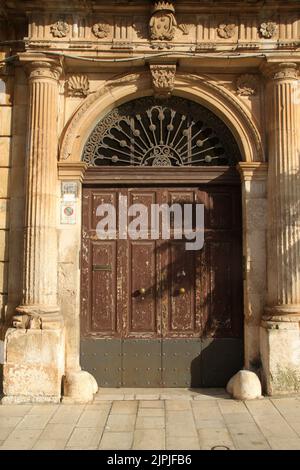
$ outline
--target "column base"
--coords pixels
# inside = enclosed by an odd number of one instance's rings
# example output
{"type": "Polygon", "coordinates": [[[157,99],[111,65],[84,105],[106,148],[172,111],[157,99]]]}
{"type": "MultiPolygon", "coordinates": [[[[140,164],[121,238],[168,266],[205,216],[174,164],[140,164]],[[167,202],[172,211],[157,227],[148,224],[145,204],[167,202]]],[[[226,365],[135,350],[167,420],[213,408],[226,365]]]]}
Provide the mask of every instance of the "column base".
{"type": "Polygon", "coordinates": [[[294,320],[294,316],[291,317],[285,316],[285,321],[279,321],[274,318],[271,320],[263,320],[260,331],[260,345],[262,365],[262,376],[263,388],[266,394],[271,395],[277,394],[296,393],[300,392],[300,325],[298,319],[294,320]]]}
{"type": "Polygon", "coordinates": [[[94,395],[98,390],[98,385],[95,379],[91,374],[86,371],[80,370],[67,371],[63,384],[64,395],[62,401],[64,403],[88,403],[93,401],[94,395]]]}
{"type": "Polygon", "coordinates": [[[64,350],[65,346],[64,329],[21,329],[9,328],[6,333],[4,343],[3,389],[4,397],[2,403],[21,403],[28,402],[32,403],[53,402],[58,403],[61,398],[62,379],[64,372],[64,367],[65,357],[64,350]]]}
{"type": "Polygon", "coordinates": [[[57,306],[50,306],[32,305],[28,306],[22,305],[16,308],[16,313],[13,318],[13,327],[20,329],[58,329],[62,328],[63,324],[63,319],[61,314],[57,306]]]}
{"type": "Polygon", "coordinates": [[[300,304],[284,304],[286,305],[271,306],[267,306],[264,311],[263,320],[270,321],[282,321],[295,322],[300,321],[300,304]]]}

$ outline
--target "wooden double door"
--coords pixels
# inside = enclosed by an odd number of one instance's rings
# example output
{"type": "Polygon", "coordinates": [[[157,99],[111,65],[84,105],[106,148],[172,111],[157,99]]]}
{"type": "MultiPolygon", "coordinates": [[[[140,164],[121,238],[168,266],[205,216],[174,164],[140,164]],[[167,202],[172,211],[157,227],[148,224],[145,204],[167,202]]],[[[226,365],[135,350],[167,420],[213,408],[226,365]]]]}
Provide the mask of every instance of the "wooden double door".
{"type": "MultiPolygon", "coordinates": [[[[83,187],[81,271],[81,366],[92,373],[101,387],[195,387],[224,386],[229,378],[243,365],[242,320],[243,316],[242,279],[242,235],[240,189],[239,184],[217,185],[212,184],[172,186],[148,186],[83,187]],[[186,238],[176,239],[171,217],[171,239],[163,239],[161,230],[157,239],[152,239],[150,223],[151,208],[152,204],[178,204],[204,205],[204,244],[201,250],[186,250],[186,238]],[[140,234],[141,239],[120,238],[119,205],[122,197],[127,199],[128,207],[134,204],[141,204],[148,209],[149,229],[140,234]],[[116,236],[106,240],[100,239],[96,231],[99,220],[96,209],[103,203],[112,205],[116,211],[116,236]]],[[[126,216],[129,224],[133,217],[126,216]]]]}

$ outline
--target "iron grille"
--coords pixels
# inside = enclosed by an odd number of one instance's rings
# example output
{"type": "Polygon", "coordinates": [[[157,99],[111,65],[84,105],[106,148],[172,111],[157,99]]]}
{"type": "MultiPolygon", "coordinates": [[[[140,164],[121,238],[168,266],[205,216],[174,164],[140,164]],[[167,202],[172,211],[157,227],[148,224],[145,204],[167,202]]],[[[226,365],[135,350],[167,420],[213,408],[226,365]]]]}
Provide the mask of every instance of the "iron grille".
{"type": "Polygon", "coordinates": [[[112,110],[98,123],[90,135],[83,151],[83,161],[92,167],[105,165],[124,166],[152,166],[159,167],[204,165],[209,166],[223,165],[234,166],[240,159],[239,149],[230,131],[223,121],[208,109],[194,102],[182,98],[172,97],[163,102],[152,97],[134,100],[112,110]]]}

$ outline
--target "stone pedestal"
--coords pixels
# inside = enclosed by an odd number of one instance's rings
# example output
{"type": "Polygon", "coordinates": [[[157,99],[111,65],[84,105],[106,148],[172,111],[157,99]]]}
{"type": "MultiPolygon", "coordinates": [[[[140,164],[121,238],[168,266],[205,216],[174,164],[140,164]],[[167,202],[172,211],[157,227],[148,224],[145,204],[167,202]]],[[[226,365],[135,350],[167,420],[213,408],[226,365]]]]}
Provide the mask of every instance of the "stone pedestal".
{"type": "Polygon", "coordinates": [[[296,108],[297,104],[296,93],[296,84],[298,77],[297,66],[293,63],[267,64],[264,69],[267,79],[267,112],[268,138],[268,216],[267,239],[267,302],[261,327],[261,354],[263,366],[263,379],[265,390],[268,394],[283,392],[294,392],[300,390],[300,331],[299,326],[300,314],[300,168],[299,151],[297,145],[297,129],[296,108]]]}
{"type": "Polygon", "coordinates": [[[4,356],[5,357],[3,391],[5,396],[1,402],[6,403],[47,402],[59,402],[61,395],[61,387],[62,377],[64,373],[64,329],[43,330],[37,329],[31,329],[27,330],[11,328],[6,332],[4,356]]]}
{"type": "Polygon", "coordinates": [[[267,394],[271,395],[281,393],[294,393],[300,391],[300,341],[299,322],[295,321],[263,321],[261,328],[261,357],[263,369],[263,387],[267,394]]]}

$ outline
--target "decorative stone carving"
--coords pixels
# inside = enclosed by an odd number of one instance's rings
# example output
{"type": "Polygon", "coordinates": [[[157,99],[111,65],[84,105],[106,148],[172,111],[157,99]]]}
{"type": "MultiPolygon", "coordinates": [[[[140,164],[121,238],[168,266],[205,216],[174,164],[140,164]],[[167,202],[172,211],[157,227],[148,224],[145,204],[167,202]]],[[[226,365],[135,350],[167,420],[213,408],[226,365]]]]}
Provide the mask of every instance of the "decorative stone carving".
{"type": "Polygon", "coordinates": [[[40,40],[31,41],[33,40],[27,40],[26,42],[25,40],[26,46],[27,48],[31,48],[35,49],[40,48],[42,49],[51,48],[52,44],[50,41],[40,40]]]}
{"type": "Polygon", "coordinates": [[[121,50],[132,50],[134,49],[134,45],[129,41],[116,41],[114,40],[112,45],[111,47],[112,49],[121,50]]]}
{"type": "Polygon", "coordinates": [[[201,42],[202,43],[197,43],[195,47],[195,51],[197,52],[202,51],[210,51],[216,49],[216,43],[212,43],[212,42],[207,43],[201,42]]]}
{"type": "Polygon", "coordinates": [[[254,75],[248,74],[244,74],[239,77],[238,78],[236,84],[237,90],[237,94],[241,95],[242,96],[252,96],[257,94],[258,90],[258,86],[259,84],[256,76],[254,75]]]}
{"type": "MultiPolygon", "coordinates": [[[[119,78],[108,81],[95,92],[90,94],[76,112],[67,128],[61,145],[60,160],[66,160],[74,153],[76,137],[93,104],[102,97],[112,93],[115,88],[128,84],[136,83],[138,91],[147,89],[150,85],[148,81],[150,74],[143,72],[134,74],[132,73],[124,75],[119,78]]],[[[183,73],[185,74],[179,74],[179,78],[186,86],[196,90],[204,83],[210,93],[226,102],[232,109],[236,116],[239,115],[242,123],[248,127],[251,137],[251,144],[247,147],[247,151],[251,157],[249,158],[254,159],[254,154],[257,161],[264,160],[264,151],[260,132],[243,105],[234,96],[223,87],[216,84],[207,77],[202,75],[183,73]]]]}
{"type": "Polygon", "coordinates": [[[42,61],[34,61],[27,66],[26,69],[29,75],[29,80],[33,80],[41,78],[45,78],[50,79],[57,81],[59,80],[62,70],[62,68],[56,64],[54,64],[42,61]]]}
{"type": "Polygon", "coordinates": [[[274,77],[273,75],[274,80],[291,79],[298,79],[297,64],[293,63],[281,63],[278,68],[278,70],[274,71],[274,77]]]}
{"type": "Polygon", "coordinates": [[[163,42],[153,42],[150,47],[153,49],[163,50],[164,49],[173,49],[174,47],[175,46],[169,43],[163,42]]]}
{"type": "Polygon", "coordinates": [[[154,65],[150,65],[150,69],[152,80],[154,90],[156,95],[163,97],[166,97],[170,95],[174,87],[174,82],[176,70],[176,65],[156,65],[152,64],[154,65]]]}
{"type": "Polygon", "coordinates": [[[189,34],[194,26],[194,24],[192,23],[180,23],[178,26],[178,28],[182,31],[183,35],[189,35],[189,34]]]}
{"type": "Polygon", "coordinates": [[[71,96],[78,97],[86,97],[89,93],[89,81],[87,76],[85,75],[74,75],[70,77],[66,83],[67,85],[68,94],[71,96]]]}
{"type": "Polygon", "coordinates": [[[219,37],[224,39],[228,39],[232,38],[235,34],[236,29],[236,25],[234,24],[220,24],[218,28],[217,27],[217,32],[219,37]]]}
{"type": "Polygon", "coordinates": [[[270,22],[266,22],[262,23],[259,29],[260,36],[264,38],[268,39],[272,38],[275,34],[277,30],[277,24],[274,22],[268,21],[270,22]]]}
{"type": "Polygon", "coordinates": [[[248,42],[241,42],[237,44],[236,49],[239,50],[255,50],[259,49],[259,44],[248,42]]]}
{"type": "Polygon", "coordinates": [[[102,21],[93,25],[92,30],[93,34],[98,38],[100,39],[104,39],[108,37],[110,33],[111,29],[109,24],[104,21],[102,21]]]}
{"type": "Polygon", "coordinates": [[[278,41],[277,44],[277,48],[280,49],[287,49],[296,48],[300,46],[300,41],[278,41]]]}
{"type": "Polygon", "coordinates": [[[158,40],[171,40],[174,38],[177,25],[175,17],[175,8],[170,2],[160,1],[154,4],[151,18],[149,24],[150,31],[150,35],[151,39],[158,40]]]}
{"type": "Polygon", "coordinates": [[[133,27],[135,31],[138,38],[142,39],[146,39],[148,36],[148,31],[147,18],[141,17],[135,17],[133,23],[133,27]]]}
{"type": "Polygon", "coordinates": [[[67,23],[61,20],[59,20],[50,27],[51,34],[55,37],[59,38],[66,37],[69,31],[69,27],[67,23]]]}
{"type": "Polygon", "coordinates": [[[280,63],[272,64],[267,64],[261,68],[263,72],[268,78],[275,80],[293,79],[297,79],[298,77],[298,68],[296,63],[288,62],[284,62],[280,63]]]}

